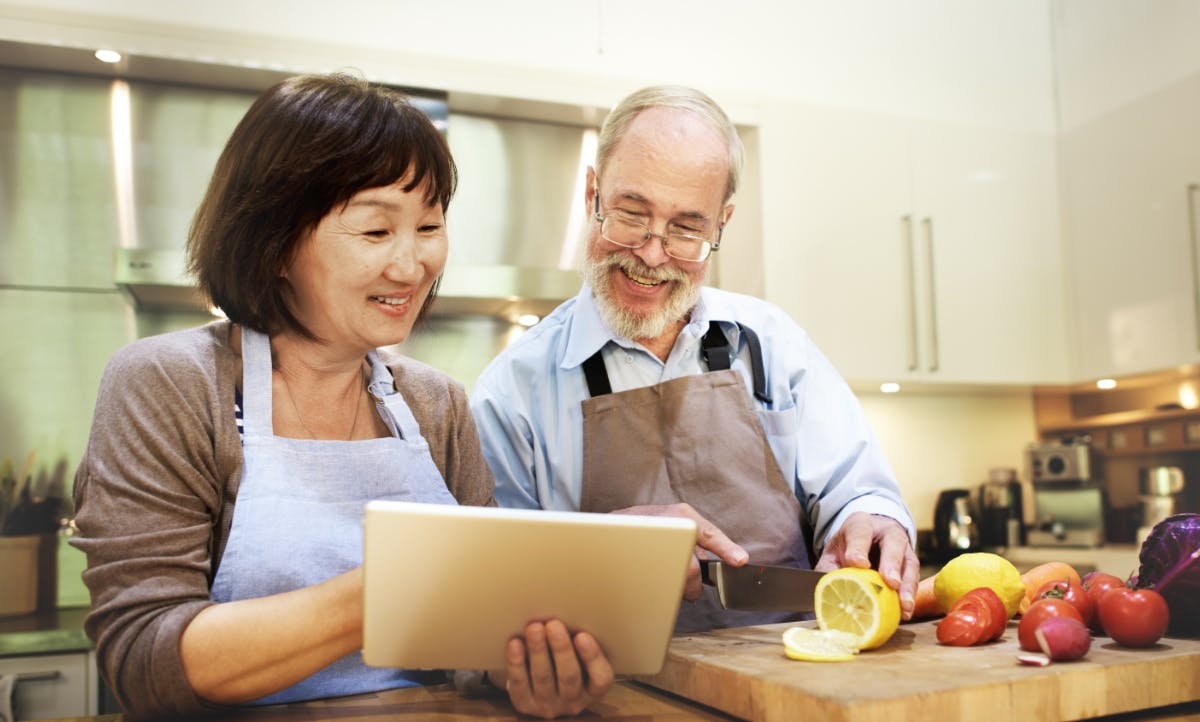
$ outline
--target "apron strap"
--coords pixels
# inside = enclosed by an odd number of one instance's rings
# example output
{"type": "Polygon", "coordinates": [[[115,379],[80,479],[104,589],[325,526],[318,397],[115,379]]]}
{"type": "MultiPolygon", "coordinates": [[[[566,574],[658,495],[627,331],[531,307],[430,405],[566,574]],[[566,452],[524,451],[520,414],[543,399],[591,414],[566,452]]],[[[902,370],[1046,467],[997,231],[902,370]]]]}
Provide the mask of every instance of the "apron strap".
{"type": "MultiPolygon", "coordinates": [[[[728,370],[731,366],[734,352],[727,338],[716,321],[711,321],[709,328],[702,340],[702,353],[704,360],[710,371],[728,370]]],[[[761,344],[756,333],[745,325],[737,323],[739,330],[746,339],[750,355],[755,398],[764,403],[769,404],[773,401],[767,391],[761,344]]],[[[602,350],[599,350],[582,363],[590,396],[597,397],[613,393],[602,355],[602,350]]]]}
{"type": "MultiPolygon", "coordinates": [[[[706,363],[711,371],[724,370],[730,368],[734,355],[734,351],[725,335],[716,321],[711,321],[708,331],[703,338],[702,351],[706,363]]],[[[750,356],[754,393],[755,398],[764,403],[769,404],[773,401],[767,391],[761,344],[756,333],[747,326],[737,322],[737,327],[746,340],[750,356]]]]}
{"type": "Polygon", "coordinates": [[[612,391],[610,382],[602,356],[602,351],[598,350],[582,364],[591,398],[610,394],[612,391]]]}
{"type": "MultiPolygon", "coordinates": [[[[753,330],[738,322],[739,331],[745,336],[750,354],[755,397],[760,401],[766,404],[771,404],[772,400],[767,391],[761,344],[757,335],[753,330]]],[[[714,322],[710,327],[710,333],[717,327],[714,322]]]]}

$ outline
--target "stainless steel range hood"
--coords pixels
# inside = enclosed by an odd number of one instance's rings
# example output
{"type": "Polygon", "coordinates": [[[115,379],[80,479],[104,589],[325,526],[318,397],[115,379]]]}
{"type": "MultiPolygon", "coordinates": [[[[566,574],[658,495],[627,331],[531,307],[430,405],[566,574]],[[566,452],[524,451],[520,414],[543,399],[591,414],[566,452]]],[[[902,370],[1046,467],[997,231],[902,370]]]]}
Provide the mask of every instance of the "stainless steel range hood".
{"type": "MultiPolygon", "coordinates": [[[[516,323],[521,316],[531,314],[541,317],[578,291],[580,280],[578,272],[495,264],[487,265],[458,264],[447,268],[441,280],[436,301],[430,310],[432,315],[486,315],[516,323]]],[[[186,274],[185,253],[180,250],[139,249],[121,248],[116,253],[115,282],[127,292],[139,308],[150,310],[204,311],[208,309],[206,301],[186,274]]]]}
{"type": "MultiPolygon", "coordinates": [[[[139,57],[127,58],[121,68],[96,71],[90,54],[78,49],[31,46],[0,41],[0,99],[7,111],[0,128],[0,220],[0,281],[16,285],[38,283],[51,267],[39,261],[47,247],[86,251],[114,249],[113,281],[143,310],[208,310],[185,271],[184,248],[188,227],[227,136],[261,89],[286,73],[139,57]]],[[[525,120],[455,111],[443,92],[406,89],[445,132],[459,170],[459,186],[447,216],[451,252],[433,311],[439,315],[487,315],[512,322],[522,314],[543,315],[580,288],[577,260],[586,214],[582,198],[584,168],[594,153],[595,130],[585,122],[525,120]]]]}

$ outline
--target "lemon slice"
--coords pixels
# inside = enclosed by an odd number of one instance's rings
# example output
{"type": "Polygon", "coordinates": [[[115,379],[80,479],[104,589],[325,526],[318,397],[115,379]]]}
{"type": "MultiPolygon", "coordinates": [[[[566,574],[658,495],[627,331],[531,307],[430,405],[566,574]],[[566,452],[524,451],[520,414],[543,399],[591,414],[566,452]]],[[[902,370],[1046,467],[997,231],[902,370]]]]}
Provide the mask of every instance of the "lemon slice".
{"type": "Polygon", "coordinates": [[[786,656],[791,659],[806,661],[844,661],[852,659],[857,652],[854,635],[832,630],[827,631],[804,627],[790,627],[782,635],[786,656]]]}
{"type": "Polygon", "coordinates": [[[815,613],[820,629],[844,632],[853,636],[855,649],[868,650],[884,644],[895,632],[899,625],[901,613],[898,593],[889,587],[876,570],[846,567],[828,572],[819,581],[815,590],[815,613]]]}

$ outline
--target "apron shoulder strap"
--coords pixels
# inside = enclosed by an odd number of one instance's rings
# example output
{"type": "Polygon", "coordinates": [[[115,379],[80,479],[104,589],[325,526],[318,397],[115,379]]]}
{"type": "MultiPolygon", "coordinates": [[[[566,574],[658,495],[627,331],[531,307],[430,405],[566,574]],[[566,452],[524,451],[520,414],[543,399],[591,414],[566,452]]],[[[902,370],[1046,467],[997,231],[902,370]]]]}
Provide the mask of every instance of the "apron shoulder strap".
{"type": "Polygon", "coordinates": [[[602,355],[603,351],[599,350],[583,362],[583,368],[590,395],[594,397],[610,394],[612,390],[602,355]]]}
{"type": "MultiPolygon", "coordinates": [[[[734,352],[728,340],[716,321],[712,321],[702,340],[702,353],[704,360],[710,371],[728,370],[731,366],[734,352]]],[[[755,398],[764,403],[769,404],[773,401],[767,391],[761,344],[755,332],[739,322],[738,327],[741,333],[746,339],[750,354],[755,398]]],[[[586,381],[591,397],[606,395],[612,392],[610,381],[603,361],[602,352],[599,350],[582,363],[586,381]]]]}
{"type": "MultiPolygon", "coordinates": [[[[735,353],[716,321],[711,321],[708,331],[703,338],[702,351],[704,359],[710,371],[724,370],[730,368],[735,353]]],[[[739,332],[745,337],[749,350],[755,398],[764,403],[770,404],[772,400],[767,391],[761,344],[756,333],[747,326],[738,323],[739,332]]]]}

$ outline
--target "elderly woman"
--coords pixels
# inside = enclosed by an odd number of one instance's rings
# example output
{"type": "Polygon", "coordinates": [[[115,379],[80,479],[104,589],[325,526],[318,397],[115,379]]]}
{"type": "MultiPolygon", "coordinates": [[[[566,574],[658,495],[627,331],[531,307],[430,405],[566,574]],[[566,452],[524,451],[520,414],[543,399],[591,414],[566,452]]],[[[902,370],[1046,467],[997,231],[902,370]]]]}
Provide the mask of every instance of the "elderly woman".
{"type": "MultiPolygon", "coordinates": [[[[178,716],[226,705],[288,702],[421,684],[429,674],[364,666],[362,659],[361,508],[372,498],[473,505],[494,505],[493,487],[461,385],[431,367],[375,349],[404,341],[431,301],[449,252],[444,215],[455,188],[456,170],[444,139],[427,118],[400,94],[347,75],[295,77],[268,90],[249,109],[222,152],[188,238],[189,264],[201,287],[229,320],[134,342],[113,357],[101,382],[90,439],[75,482],[76,522],[89,563],[84,578],[93,599],[86,630],[97,645],[101,669],[129,718],[178,716]]],[[[518,711],[546,716],[577,712],[610,687],[613,671],[593,638],[554,622],[532,624],[506,647],[507,670],[496,672],[518,711]]]]}

